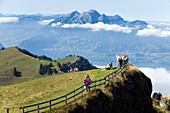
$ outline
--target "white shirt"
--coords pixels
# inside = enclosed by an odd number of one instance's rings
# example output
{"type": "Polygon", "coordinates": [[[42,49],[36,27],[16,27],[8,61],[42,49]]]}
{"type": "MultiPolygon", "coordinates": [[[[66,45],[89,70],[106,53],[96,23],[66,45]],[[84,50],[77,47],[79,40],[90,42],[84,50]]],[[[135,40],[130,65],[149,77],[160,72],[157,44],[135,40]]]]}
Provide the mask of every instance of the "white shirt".
{"type": "Polygon", "coordinates": [[[119,61],[120,56],[118,55],[116,55],[117,61],[119,61]]]}

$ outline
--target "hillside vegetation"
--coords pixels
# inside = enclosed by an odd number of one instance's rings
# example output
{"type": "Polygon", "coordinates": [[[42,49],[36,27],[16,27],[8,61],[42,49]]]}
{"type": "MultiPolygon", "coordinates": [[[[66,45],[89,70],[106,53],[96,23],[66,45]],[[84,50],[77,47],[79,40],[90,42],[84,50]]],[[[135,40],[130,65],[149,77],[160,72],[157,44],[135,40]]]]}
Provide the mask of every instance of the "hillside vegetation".
{"type": "Polygon", "coordinates": [[[57,61],[59,62],[47,60],[51,58],[46,58],[45,56],[41,56],[39,57],[28,52],[29,51],[24,50],[24,51],[17,47],[11,47],[0,51],[0,86],[3,85],[9,85],[26,81],[31,80],[37,78],[45,77],[47,75],[41,76],[39,72],[40,68],[40,64],[45,65],[50,65],[51,62],[52,66],[52,69],[60,70],[60,68],[58,66],[58,62],[61,63],[61,64],[67,61],[72,63],[79,59],[79,58],[74,56],[68,57],[61,59],[60,59],[57,61]],[[21,77],[15,77],[14,74],[14,68],[16,68],[17,72],[21,74],[21,77]],[[46,60],[41,60],[43,59],[48,59],[46,60]],[[27,54],[24,54],[25,53],[27,54]]]}
{"type": "Polygon", "coordinates": [[[18,113],[20,112],[18,108],[22,106],[33,104],[40,102],[46,101],[50,99],[51,99],[64,95],[69,92],[83,85],[83,82],[84,78],[87,74],[90,75],[91,79],[93,80],[97,80],[103,78],[108,74],[114,71],[115,70],[109,70],[101,71],[101,69],[94,69],[96,70],[80,71],[81,72],[68,73],[58,74],[60,75],[49,76],[45,78],[38,79],[22,83],[8,86],[1,86],[0,89],[0,111],[1,113],[4,112],[8,107],[10,110],[10,112],[14,113],[18,113]]]}

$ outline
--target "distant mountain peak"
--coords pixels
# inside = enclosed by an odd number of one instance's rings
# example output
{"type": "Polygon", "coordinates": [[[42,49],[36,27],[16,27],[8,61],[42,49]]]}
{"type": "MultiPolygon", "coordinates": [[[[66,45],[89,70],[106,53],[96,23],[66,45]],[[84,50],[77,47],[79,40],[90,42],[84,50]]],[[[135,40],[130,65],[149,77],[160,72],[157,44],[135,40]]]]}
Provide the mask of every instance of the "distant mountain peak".
{"type": "Polygon", "coordinates": [[[76,10],[71,13],[72,14],[81,14],[76,10]]]}
{"type": "Polygon", "coordinates": [[[99,12],[94,9],[90,9],[89,11],[83,13],[86,13],[96,15],[100,16],[99,12]]]}
{"type": "Polygon", "coordinates": [[[86,12],[97,12],[98,14],[98,11],[94,9],[90,9],[90,10],[86,12]]]}

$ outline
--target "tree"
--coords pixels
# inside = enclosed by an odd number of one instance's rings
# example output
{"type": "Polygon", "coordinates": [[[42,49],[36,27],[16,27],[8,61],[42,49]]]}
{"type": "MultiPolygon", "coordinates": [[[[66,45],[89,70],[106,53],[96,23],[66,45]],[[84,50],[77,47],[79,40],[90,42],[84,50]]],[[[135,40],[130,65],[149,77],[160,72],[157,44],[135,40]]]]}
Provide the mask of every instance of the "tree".
{"type": "Polygon", "coordinates": [[[50,67],[53,67],[52,63],[50,63],[50,67]]]}
{"type": "Polygon", "coordinates": [[[43,64],[40,64],[39,73],[40,74],[42,75],[43,74],[42,65],[43,64]]]}
{"type": "Polygon", "coordinates": [[[50,65],[44,65],[40,64],[39,73],[41,75],[46,75],[44,74],[51,75],[54,73],[57,73],[58,71],[54,68],[52,71],[51,67],[53,67],[52,63],[48,64],[50,65]]]}
{"type": "Polygon", "coordinates": [[[47,67],[47,75],[52,75],[53,73],[51,68],[49,64],[47,67]]]}
{"type": "Polygon", "coordinates": [[[61,68],[61,64],[59,63],[57,63],[58,67],[61,68]]]}
{"type": "Polygon", "coordinates": [[[154,93],[152,97],[153,98],[160,101],[161,99],[162,94],[160,92],[158,93],[154,93]]]}
{"type": "Polygon", "coordinates": [[[21,72],[17,71],[16,67],[14,67],[13,70],[13,75],[17,77],[21,77],[21,72]]]}

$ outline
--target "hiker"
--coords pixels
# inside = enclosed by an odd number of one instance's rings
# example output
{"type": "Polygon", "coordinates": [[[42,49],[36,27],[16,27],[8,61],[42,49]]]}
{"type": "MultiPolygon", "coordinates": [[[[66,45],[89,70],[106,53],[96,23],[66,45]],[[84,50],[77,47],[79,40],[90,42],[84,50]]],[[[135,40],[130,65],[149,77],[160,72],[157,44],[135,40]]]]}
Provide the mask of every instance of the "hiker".
{"type": "Polygon", "coordinates": [[[128,56],[126,55],[124,59],[124,65],[128,64],[128,60],[129,60],[128,56]]]}
{"type": "Polygon", "coordinates": [[[70,72],[73,72],[73,70],[71,66],[70,68],[70,72]]]}
{"type": "Polygon", "coordinates": [[[73,72],[76,72],[76,66],[73,70],[73,72]]]}
{"type": "Polygon", "coordinates": [[[79,70],[77,66],[76,68],[76,72],[80,71],[79,70]]]}
{"type": "Polygon", "coordinates": [[[85,87],[84,85],[85,91],[85,92],[89,92],[90,90],[90,82],[92,82],[92,81],[89,76],[88,74],[86,77],[85,75],[84,83],[85,87]]]}
{"type": "Polygon", "coordinates": [[[107,67],[104,67],[108,70],[112,69],[112,62],[110,63],[108,63],[107,67]]]}
{"type": "Polygon", "coordinates": [[[121,58],[120,57],[119,62],[120,67],[122,67],[123,63],[123,59],[121,58]]]}
{"type": "Polygon", "coordinates": [[[129,58],[127,54],[126,57],[126,64],[129,64],[129,58]]]}
{"type": "Polygon", "coordinates": [[[117,68],[119,65],[119,61],[120,57],[119,54],[116,54],[117,64],[117,68]]]}

